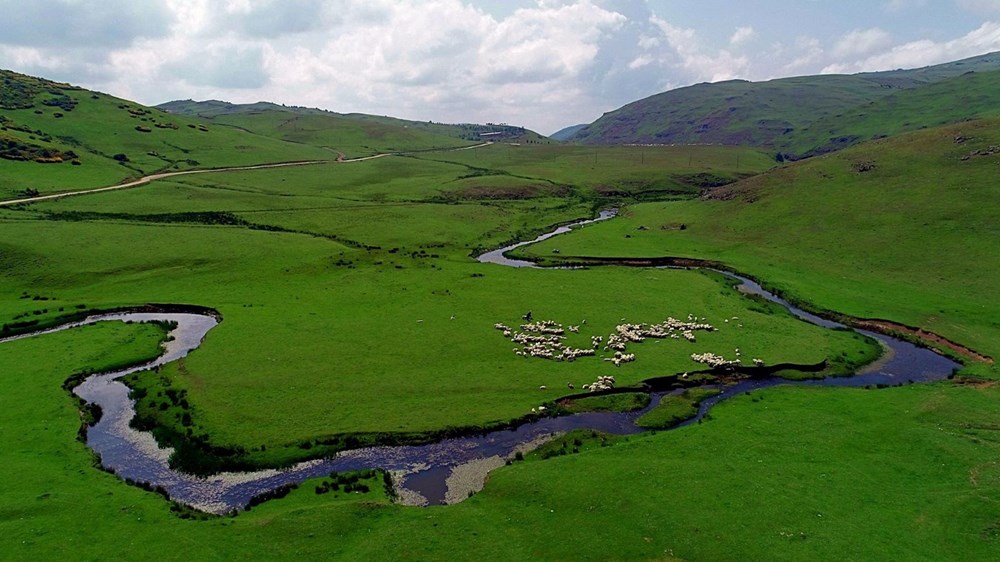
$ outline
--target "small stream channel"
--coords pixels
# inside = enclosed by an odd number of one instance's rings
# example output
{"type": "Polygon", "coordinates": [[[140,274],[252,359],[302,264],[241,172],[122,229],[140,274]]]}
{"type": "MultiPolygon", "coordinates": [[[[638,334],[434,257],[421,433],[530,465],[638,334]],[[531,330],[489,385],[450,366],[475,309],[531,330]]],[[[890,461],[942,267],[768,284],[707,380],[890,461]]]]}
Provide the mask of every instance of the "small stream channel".
{"type": "MultiPolygon", "coordinates": [[[[160,449],[151,433],[133,430],[128,423],[134,415],[134,403],[129,397],[129,389],[117,379],[129,374],[148,370],[180,359],[199,346],[205,336],[218,322],[214,316],[188,313],[122,313],[91,316],[83,321],[0,341],[0,343],[104,321],[148,322],[168,321],[177,323],[163,354],[152,362],[119,371],[90,376],[73,391],[86,401],[101,406],[102,419],[87,431],[87,444],[100,456],[103,466],[123,478],[163,489],[171,499],[203,511],[221,514],[245,508],[252,498],[284,486],[342,471],[376,468],[392,471],[402,501],[416,505],[433,505],[456,502],[481,489],[489,470],[557,435],[575,429],[591,429],[619,435],[640,433],[635,421],[670,392],[653,393],[650,405],[642,411],[626,413],[587,413],[558,417],[545,417],[510,430],[493,431],[484,435],[449,439],[426,445],[361,448],[342,452],[331,458],[299,463],[287,469],[218,474],[208,477],[193,476],[169,468],[170,449],[160,449]]],[[[854,376],[801,381],[773,378],[749,379],[724,388],[721,394],[702,402],[698,416],[682,425],[696,422],[717,402],[739,393],[784,384],[816,386],[845,386],[890,385],[936,381],[950,376],[960,365],[934,352],[891,337],[864,331],[860,332],[881,342],[888,351],[884,357],[854,376]]],[[[481,255],[478,261],[514,267],[537,267],[534,263],[506,258],[505,252],[555,236],[578,226],[612,218],[617,213],[611,209],[592,219],[564,226],[542,236],[481,255]]],[[[758,295],[785,307],[802,320],[829,328],[843,328],[840,324],[811,315],[768,292],[749,279],[725,273],[742,281],[741,292],[758,295]]]]}

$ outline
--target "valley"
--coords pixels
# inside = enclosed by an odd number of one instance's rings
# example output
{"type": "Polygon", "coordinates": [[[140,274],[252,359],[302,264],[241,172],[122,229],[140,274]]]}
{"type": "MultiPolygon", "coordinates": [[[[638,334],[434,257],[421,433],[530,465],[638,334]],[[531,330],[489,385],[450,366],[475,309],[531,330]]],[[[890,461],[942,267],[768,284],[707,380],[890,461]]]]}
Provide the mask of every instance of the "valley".
{"type": "MultiPolygon", "coordinates": [[[[1000,341],[996,249],[1000,124],[992,112],[993,54],[935,69],[832,78],[851,92],[796,122],[788,139],[762,126],[732,142],[558,142],[521,127],[429,123],[265,104],[175,101],[157,109],[65,84],[3,71],[0,136],[19,152],[0,162],[0,393],[9,398],[1,415],[0,463],[11,486],[0,487],[0,527],[11,559],[313,557],[348,559],[585,559],[993,559],[998,548],[1000,341]],[[194,500],[183,486],[238,485],[274,478],[232,502],[194,500]],[[121,436],[142,441],[162,480],[130,466],[138,455],[113,444],[121,436]],[[188,342],[168,315],[191,312],[214,323],[188,342]],[[95,314],[146,315],[46,331],[95,314]],[[803,320],[798,309],[869,332],[803,320]],[[189,347],[155,367],[163,345],[189,347]],[[114,388],[118,399],[95,408],[93,397],[114,388]],[[129,370],[114,384],[99,374],[129,370]],[[840,118],[859,103],[872,109],[840,118]],[[898,88],[868,96],[889,81],[898,88]]],[[[699,99],[721,111],[714,99],[750,85],[722,82],[699,99]]],[[[825,81],[787,79],[810,91],[825,81]]]]}

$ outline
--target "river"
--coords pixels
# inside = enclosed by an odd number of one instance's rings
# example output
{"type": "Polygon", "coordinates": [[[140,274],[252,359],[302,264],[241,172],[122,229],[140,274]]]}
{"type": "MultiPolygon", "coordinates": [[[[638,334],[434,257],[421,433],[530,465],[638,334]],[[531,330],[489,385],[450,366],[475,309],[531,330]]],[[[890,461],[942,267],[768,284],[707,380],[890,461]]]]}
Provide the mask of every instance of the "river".
{"type": "MultiPolygon", "coordinates": [[[[561,433],[576,429],[591,429],[619,435],[640,433],[635,421],[670,392],[655,392],[647,409],[628,413],[586,413],[557,417],[543,417],[510,430],[495,431],[482,435],[448,439],[424,445],[361,448],[340,452],[333,457],[299,463],[289,468],[219,474],[204,478],[180,472],[169,467],[170,449],[160,448],[151,433],[134,430],[128,425],[135,412],[128,388],[118,379],[133,373],[149,370],[180,359],[198,347],[207,333],[219,323],[211,314],[127,312],[92,316],[85,320],[1,341],[8,341],[105,321],[145,322],[152,321],[177,322],[162,355],[152,362],[118,371],[90,376],[72,391],[88,402],[101,406],[102,418],[87,431],[87,444],[100,456],[102,465],[122,478],[158,488],[175,501],[209,513],[223,514],[244,509],[252,498],[284,486],[342,471],[377,468],[392,472],[397,491],[404,504],[431,505],[457,502],[483,487],[488,471],[501,466],[519,452],[525,452],[561,433]]],[[[880,341],[888,351],[883,358],[854,376],[801,381],[772,378],[753,378],[722,388],[722,393],[703,402],[698,417],[681,425],[697,422],[717,402],[743,392],[783,384],[854,387],[927,382],[944,379],[953,373],[960,365],[932,351],[885,335],[861,332],[880,341]]],[[[615,211],[603,211],[598,217],[563,226],[530,241],[522,242],[483,254],[478,261],[512,267],[537,267],[535,263],[507,258],[504,254],[515,248],[541,241],[584,225],[614,217],[615,211]]],[[[739,289],[781,304],[802,320],[828,328],[844,328],[840,324],[809,314],[768,292],[749,279],[726,273],[742,282],[739,289]]]]}

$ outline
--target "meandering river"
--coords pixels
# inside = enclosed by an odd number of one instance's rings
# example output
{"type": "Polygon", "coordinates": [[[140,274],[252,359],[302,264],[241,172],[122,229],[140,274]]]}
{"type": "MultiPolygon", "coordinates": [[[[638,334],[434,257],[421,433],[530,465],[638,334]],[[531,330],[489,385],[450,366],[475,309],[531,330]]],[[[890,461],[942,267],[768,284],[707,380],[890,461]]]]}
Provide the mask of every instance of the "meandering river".
{"type": "MultiPolygon", "coordinates": [[[[493,431],[485,435],[450,439],[427,445],[360,448],[339,453],[332,458],[303,462],[286,469],[220,474],[204,478],[176,471],[169,466],[170,449],[160,448],[151,433],[134,430],[128,425],[135,412],[128,388],[118,379],[132,373],[148,370],[180,359],[198,347],[218,320],[209,314],[128,312],[92,316],[83,321],[4,340],[0,342],[35,336],[103,321],[168,321],[177,323],[162,355],[151,362],[115,372],[93,375],[73,390],[76,395],[102,408],[102,418],[87,431],[87,444],[100,456],[103,467],[130,481],[147,483],[164,491],[173,500],[210,513],[225,513],[244,508],[252,498],[286,485],[342,471],[379,468],[392,472],[401,499],[415,505],[453,503],[482,488],[488,471],[560,433],[576,429],[592,429],[615,434],[630,434],[644,431],[635,425],[636,419],[655,406],[666,393],[654,393],[650,406],[641,411],[626,413],[587,413],[558,417],[545,417],[510,430],[493,431]]],[[[699,418],[720,400],[746,391],[782,384],[841,386],[891,385],[934,381],[948,377],[960,365],[934,352],[891,337],[869,332],[861,332],[880,341],[888,351],[883,358],[854,376],[795,382],[777,378],[749,379],[724,388],[722,394],[702,402],[699,418]]],[[[504,254],[512,249],[550,238],[576,227],[614,217],[615,211],[604,211],[596,218],[561,227],[531,241],[521,242],[481,255],[478,261],[513,267],[537,267],[535,263],[507,258],[504,254]]],[[[739,290],[760,295],[787,308],[800,319],[831,329],[844,326],[807,313],[770,293],[749,279],[732,275],[743,282],[739,290]]]]}

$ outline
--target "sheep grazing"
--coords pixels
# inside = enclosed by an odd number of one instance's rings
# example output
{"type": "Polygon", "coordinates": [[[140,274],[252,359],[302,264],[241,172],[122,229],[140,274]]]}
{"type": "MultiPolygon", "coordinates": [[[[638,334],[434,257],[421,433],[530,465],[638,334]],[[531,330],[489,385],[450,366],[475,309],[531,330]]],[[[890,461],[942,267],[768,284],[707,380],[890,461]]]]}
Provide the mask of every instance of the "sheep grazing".
{"type": "Polygon", "coordinates": [[[539,390],[547,390],[547,386],[545,385],[541,385],[539,388],[539,390]]]}
{"type": "Polygon", "coordinates": [[[590,392],[595,392],[613,389],[615,385],[615,378],[612,376],[599,376],[597,381],[595,383],[585,384],[582,388],[587,390],[590,392]]]}
{"type": "Polygon", "coordinates": [[[574,360],[579,357],[586,356],[592,356],[596,355],[596,349],[579,349],[566,347],[562,349],[561,358],[570,361],[574,360]]]}
{"type": "Polygon", "coordinates": [[[696,341],[694,332],[699,330],[706,331],[716,331],[715,327],[705,322],[697,322],[693,315],[688,315],[688,323],[669,317],[662,323],[650,325],[646,324],[623,324],[616,326],[616,333],[609,336],[607,348],[611,350],[624,351],[627,343],[632,342],[639,343],[649,338],[666,339],[664,338],[677,339],[683,338],[692,342],[696,341]]]}
{"type": "MultiPolygon", "coordinates": [[[[715,327],[693,314],[688,314],[686,322],[669,316],[663,322],[656,324],[633,324],[624,322],[616,326],[614,332],[605,337],[599,336],[590,336],[590,349],[571,348],[563,343],[567,333],[579,334],[582,325],[587,324],[585,319],[578,325],[563,325],[552,320],[531,321],[531,312],[523,316],[527,322],[519,326],[520,330],[516,331],[503,323],[497,323],[493,326],[512,342],[521,346],[513,351],[518,356],[539,358],[560,361],[572,361],[580,357],[596,355],[598,349],[608,352],[614,352],[614,357],[604,359],[618,366],[635,360],[635,354],[626,354],[627,344],[640,343],[650,338],[663,339],[685,339],[690,342],[696,342],[696,331],[716,331],[715,327]]],[[[735,356],[741,356],[738,348],[735,356]]]]}
{"type": "Polygon", "coordinates": [[[541,321],[539,322],[523,324],[520,327],[522,331],[530,333],[536,333],[556,335],[564,335],[565,331],[561,325],[553,321],[541,321]]]}
{"type": "Polygon", "coordinates": [[[612,358],[606,358],[603,360],[612,362],[616,367],[620,366],[622,363],[626,363],[631,362],[635,360],[635,354],[624,354],[618,350],[612,358]]]}
{"type": "Polygon", "coordinates": [[[691,359],[696,362],[706,364],[713,368],[738,366],[737,365],[741,364],[741,359],[727,360],[722,356],[708,352],[701,354],[691,354],[691,359]]]}
{"type": "Polygon", "coordinates": [[[762,360],[758,358],[753,358],[752,362],[755,367],[764,367],[766,363],[762,360]]]}
{"type": "Polygon", "coordinates": [[[575,385],[574,384],[570,382],[571,383],[567,383],[567,388],[572,390],[575,389],[575,385]]]}

